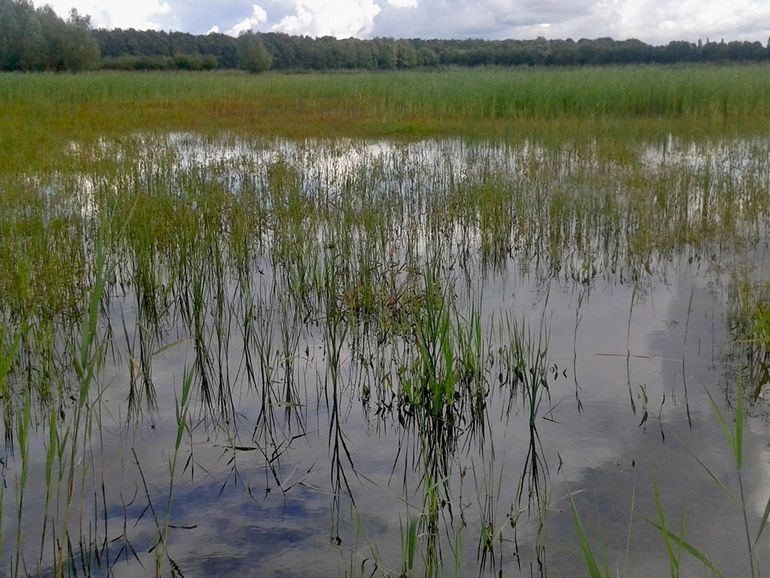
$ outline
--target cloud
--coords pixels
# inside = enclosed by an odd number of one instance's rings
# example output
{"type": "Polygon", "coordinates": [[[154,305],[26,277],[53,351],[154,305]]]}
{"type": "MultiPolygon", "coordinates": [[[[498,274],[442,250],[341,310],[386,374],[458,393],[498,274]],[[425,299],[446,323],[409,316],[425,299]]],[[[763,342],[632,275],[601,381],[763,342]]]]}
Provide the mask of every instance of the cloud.
{"type": "Polygon", "coordinates": [[[66,18],[71,8],[75,8],[82,14],[86,14],[92,16],[92,24],[97,28],[115,28],[158,29],[162,28],[162,20],[171,10],[170,5],[164,0],[135,0],[116,2],[100,2],[92,0],[47,0],[47,4],[51,6],[56,13],[66,18]]]}
{"type": "Polygon", "coordinates": [[[555,23],[566,21],[590,12],[595,0],[574,0],[570,2],[563,0],[478,0],[472,3],[464,0],[435,0],[431,2],[415,2],[410,11],[398,10],[392,3],[406,5],[410,0],[388,0],[391,4],[385,7],[381,15],[377,18],[373,32],[374,36],[438,38],[530,38],[542,35],[544,29],[551,30],[555,23]]]}
{"type": "Polygon", "coordinates": [[[328,35],[343,38],[354,36],[366,36],[370,34],[374,25],[374,20],[381,10],[380,6],[371,0],[294,0],[293,13],[282,18],[279,23],[273,26],[273,30],[295,35],[324,36],[328,35]]]}
{"type": "Polygon", "coordinates": [[[244,32],[247,32],[256,30],[258,26],[266,22],[268,18],[267,12],[262,7],[257,4],[252,4],[252,15],[238,22],[229,30],[225,33],[232,36],[237,36],[244,32]]]}
{"type": "Polygon", "coordinates": [[[276,31],[314,36],[359,37],[386,36],[391,37],[521,39],[543,36],[550,38],[592,38],[608,36],[618,39],[635,37],[649,43],[664,44],[674,40],[759,40],[764,43],[770,34],[770,3],[765,0],[597,0],[350,0],[36,0],[37,5],[47,1],[64,19],[73,6],[82,14],[90,14],[95,27],[180,30],[203,35],[216,24],[219,29],[235,35],[244,30],[276,31]]]}
{"type": "Polygon", "coordinates": [[[618,39],[637,38],[649,43],[664,44],[673,40],[726,39],[765,41],[770,33],[770,3],[759,0],[623,0],[477,0],[436,0],[418,3],[407,11],[396,9],[411,0],[387,0],[371,31],[374,36],[438,38],[481,38],[496,39],[507,38],[524,39],[545,36],[549,38],[594,38],[608,36],[618,39]]]}
{"type": "Polygon", "coordinates": [[[618,35],[636,37],[649,42],[666,43],[672,40],[721,39],[743,39],[764,40],[770,30],[770,7],[767,3],[748,0],[734,0],[730,2],[710,0],[682,0],[678,2],[669,1],[660,3],[653,0],[632,1],[628,0],[606,0],[601,3],[601,11],[605,12],[605,19],[618,35]]]}

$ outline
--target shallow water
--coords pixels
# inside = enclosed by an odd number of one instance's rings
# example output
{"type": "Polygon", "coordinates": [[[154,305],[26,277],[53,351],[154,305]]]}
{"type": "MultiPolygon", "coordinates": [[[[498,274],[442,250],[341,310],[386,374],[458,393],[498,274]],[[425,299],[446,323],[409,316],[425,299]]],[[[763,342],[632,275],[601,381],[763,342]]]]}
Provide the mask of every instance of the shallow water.
{"type": "MultiPolygon", "coordinates": [[[[6,565],[21,574],[53,574],[65,526],[72,541],[64,573],[129,576],[155,573],[158,535],[167,532],[166,554],[160,555],[161,573],[191,575],[398,575],[409,566],[402,546],[411,520],[418,520],[414,574],[463,575],[477,574],[569,576],[585,574],[570,494],[598,558],[605,556],[612,575],[661,576],[670,568],[652,493],[657,480],[668,526],[706,554],[725,575],[749,575],[742,513],[698,461],[736,492],[736,467],[706,393],[731,417],[743,359],[731,333],[731,296],[739,269],[761,279],[766,263],[764,228],[741,214],[750,242],[737,247],[709,240],[656,250],[640,262],[622,257],[631,241],[617,231],[614,258],[602,223],[556,248],[553,233],[517,224],[508,250],[483,249],[489,232],[478,213],[433,217],[458,194],[482,194],[489,182],[523,188],[522,198],[562,193],[571,197],[617,195],[644,179],[692,189],[681,206],[688,221],[737,219],[711,198],[732,192],[730,211],[744,211],[754,198],[745,189],[768,183],[768,142],[628,144],[632,154],[609,159],[599,146],[552,150],[533,143],[244,141],[177,134],[161,137],[135,136],[132,146],[107,141],[70,147],[68,154],[114,160],[116,174],[87,166],[60,186],[54,177],[45,185],[52,197],[66,199],[71,186],[79,193],[60,208],[89,222],[100,219],[112,197],[134,187],[187,204],[205,203],[207,186],[234,197],[282,188],[329,214],[320,222],[307,217],[285,247],[305,238],[298,253],[276,252],[285,231],[272,220],[283,197],[264,195],[265,229],[251,231],[259,243],[246,271],[230,266],[229,225],[183,280],[158,256],[156,275],[161,313],[151,326],[131,248],[115,254],[116,268],[100,323],[100,337],[108,344],[104,367],[91,388],[75,462],[74,496],[67,514],[68,454],[54,464],[51,504],[45,509],[48,407],[33,410],[28,478],[21,507],[22,542],[16,546],[20,466],[17,435],[6,449],[3,530],[6,565]],[[419,316],[397,327],[400,312],[427,299],[427,277],[409,273],[417,265],[435,265],[455,345],[478,318],[480,371],[438,416],[411,402],[404,390],[420,381],[419,316]],[[351,294],[367,263],[367,233],[384,231],[392,235],[377,246],[393,263],[380,263],[376,286],[392,275],[404,292],[389,295],[373,317],[334,318],[336,307],[363,307],[351,294]],[[330,263],[348,275],[338,297],[325,301],[321,291],[305,294],[307,309],[301,311],[294,276],[305,260],[328,275],[330,263]],[[535,383],[545,386],[530,405],[526,386],[504,362],[514,333],[523,339],[525,373],[539,367],[535,383]],[[371,205],[394,214],[382,223],[356,230],[348,247],[333,223],[353,215],[362,220],[371,205]],[[194,380],[178,454],[174,457],[182,384],[187,370],[194,380]],[[184,301],[190,294],[201,299],[188,312],[184,301]],[[176,462],[172,491],[170,464],[176,462]]],[[[750,523],[755,532],[769,496],[770,460],[766,401],[751,405],[746,422],[743,476],[750,523]]],[[[74,428],[74,396],[61,408],[60,439],[74,428]]],[[[703,564],[684,553],[681,575],[703,575],[703,564]]],[[[764,536],[756,549],[766,565],[769,540],[764,536]]],[[[454,366],[465,371],[457,348],[454,366]]]]}

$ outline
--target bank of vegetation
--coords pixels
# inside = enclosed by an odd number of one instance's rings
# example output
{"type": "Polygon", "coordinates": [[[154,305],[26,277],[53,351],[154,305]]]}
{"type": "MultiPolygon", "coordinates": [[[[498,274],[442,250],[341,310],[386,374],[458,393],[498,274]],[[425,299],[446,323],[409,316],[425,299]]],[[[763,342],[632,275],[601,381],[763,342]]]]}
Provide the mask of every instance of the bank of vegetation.
{"type": "Polygon", "coordinates": [[[759,42],[733,41],[700,41],[696,43],[676,41],[660,46],[653,46],[635,39],[615,40],[610,38],[551,40],[541,38],[526,40],[488,40],[404,39],[380,38],[368,39],[296,36],[279,33],[246,34],[237,39],[220,33],[201,36],[175,32],[124,30],[97,30],[93,33],[101,49],[103,66],[110,68],[187,68],[190,63],[178,61],[180,55],[193,59],[198,67],[237,68],[242,66],[240,46],[249,43],[261,44],[269,56],[269,69],[289,71],[366,70],[396,70],[458,66],[589,66],[593,65],[752,62],[770,61],[770,49],[759,42]]]}
{"type": "Polygon", "coordinates": [[[221,131],[298,138],[314,137],[417,138],[444,136],[491,138],[536,134],[540,137],[593,139],[597,130],[608,137],[622,139],[633,133],[657,140],[671,133],[709,135],[765,133],[770,116],[770,78],[766,64],[742,66],[620,67],[571,68],[453,69],[440,73],[415,71],[308,74],[267,74],[257,82],[247,75],[214,71],[192,74],[95,72],[84,75],[45,75],[11,74],[0,76],[0,103],[10,114],[0,116],[0,150],[6,159],[27,163],[31,155],[39,155],[45,163],[51,158],[45,147],[87,135],[102,136],[137,130],[221,131]]]}

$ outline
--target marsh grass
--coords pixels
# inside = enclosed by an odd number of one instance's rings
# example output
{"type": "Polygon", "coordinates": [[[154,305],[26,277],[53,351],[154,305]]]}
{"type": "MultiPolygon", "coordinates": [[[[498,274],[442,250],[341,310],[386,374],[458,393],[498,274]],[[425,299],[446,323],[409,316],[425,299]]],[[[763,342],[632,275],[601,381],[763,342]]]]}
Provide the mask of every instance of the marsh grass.
{"type": "Polygon", "coordinates": [[[581,134],[627,135],[629,131],[663,138],[670,131],[704,135],[738,131],[762,131],[769,118],[767,67],[761,65],[715,67],[699,66],[550,69],[488,69],[421,72],[293,75],[267,74],[258,78],[232,73],[152,74],[95,73],[76,76],[9,74],[0,78],[0,103],[8,113],[3,116],[0,134],[16,136],[0,140],[5,164],[18,169],[29,165],[30,157],[47,164],[51,159],[47,152],[74,138],[82,139],[124,134],[139,130],[232,131],[298,138],[342,136],[369,137],[405,137],[448,136],[495,137],[537,133],[559,141],[566,134],[578,139],[581,134]]]}
{"type": "MultiPolygon", "coordinates": [[[[726,138],[730,126],[760,129],[770,116],[764,67],[534,70],[303,76],[167,75],[0,76],[1,133],[19,135],[0,144],[0,288],[0,383],[7,443],[18,448],[16,547],[11,572],[26,573],[22,524],[30,432],[38,418],[47,433],[44,520],[37,570],[76,575],[108,566],[107,536],[88,537],[86,459],[102,429],[103,370],[110,351],[115,367],[127,369],[128,423],[154,415],[163,396],[153,366],[178,343],[192,356],[176,406],[176,438],[169,464],[168,492],[159,501],[136,458],[157,535],[154,548],[156,574],[179,571],[168,552],[178,455],[194,407],[211,436],[226,435],[234,481],[239,478],[237,454],[261,455],[280,492],[303,485],[283,478],[280,457],[307,432],[308,383],[316,385],[317,415],[326,412],[332,545],[341,546],[345,505],[361,519],[355,494],[359,475],[347,423],[355,399],[367,418],[399,429],[398,462],[418,477],[417,504],[410,505],[401,529],[403,573],[439,575],[463,557],[466,508],[457,492],[463,453],[477,448],[487,461],[475,480],[479,506],[477,553],[481,568],[503,569],[503,552],[516,538],[516,524],[524,510],[543,521],[548,509],[549,474],[538,430],[552,377],[547,296],[537,322],[485,308],[484,282],[516,271],[542,288],[559,282],[585,296],[599,280],[643,288],[680,254],[711,265],[767,237],[769,156],[767,141],[726,138]],[[527,452],[513,503],[500,504],[501,472],[494,469],[489,404],[494,395],[504,423],[522,418],[528,433],[527,452]],[[241,401],[253,394],[257,405],[249,446],[238,443],[241,401]],[[410,142],[400,137],[458,135],[464,139],[410,142]],[[473,142],[477,137],[506,137],[500,142],[473,142]],[[165,516],[153,510],[165,498],[165,516]],[[301,140],[263,139],[278,134],[301,140]],[[114,334],[119,319],[124,344],[114,334]],[[365,135],[371,140],[332,140],[365,135]]],[[[765,347],[765,315],[748,324],[746,344],[765,347]]],[[[121,554],[138,559],[125,514],[121,554]]],[[[572,342],[575,361],[583,296],[579,297],[572,342]]],[[[757,367],[766,366],[766,351],[759,349],[757,367]]]]}
{"type": "Polygon", "coordinates": [[[734,294],[729,312],[732,330],[734,334],[738,355],[745,360],[745,378],[750,384],[750,397],[754,403],[760,398],[770,382],[770,287],[763,281],[754,280],[751,274],[744,269],[739,272],[731,288],[734,294]]]}

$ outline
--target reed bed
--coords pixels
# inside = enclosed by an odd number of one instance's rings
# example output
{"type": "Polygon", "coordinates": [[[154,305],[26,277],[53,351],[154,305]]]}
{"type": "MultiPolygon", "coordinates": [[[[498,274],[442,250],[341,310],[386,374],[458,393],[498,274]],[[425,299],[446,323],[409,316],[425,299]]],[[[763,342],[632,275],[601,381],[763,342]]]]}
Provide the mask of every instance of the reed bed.
{"type": "Polygon", "coordinates": [[[663,138],[670,132],[693,135],[754,134],[765,132],[769,118],[767,67],[760,65],[739,66],[699,66],[538,69],[489,69],[419,72],[298,75],[266,74],[256,78],[236,73],[93,73],[78,75],[4,75],[0,81],[0,105],[3,109],[0,144],[4,160],[20,169],[34,158],[41,162],[51,161],[49,153],[61,146],[63,139],[117,135],[139,130],[217,132],[222,130],[286,137],[367,137],[409,138],[439,136],[494,138],[538,134],[557,142],[565,136],[590,139],[596,135],[622,142],[632,135],[663,138]]]}

